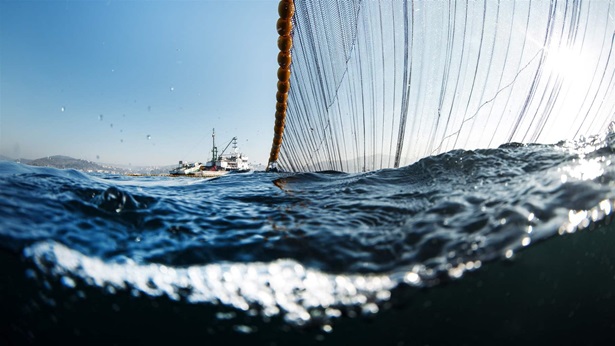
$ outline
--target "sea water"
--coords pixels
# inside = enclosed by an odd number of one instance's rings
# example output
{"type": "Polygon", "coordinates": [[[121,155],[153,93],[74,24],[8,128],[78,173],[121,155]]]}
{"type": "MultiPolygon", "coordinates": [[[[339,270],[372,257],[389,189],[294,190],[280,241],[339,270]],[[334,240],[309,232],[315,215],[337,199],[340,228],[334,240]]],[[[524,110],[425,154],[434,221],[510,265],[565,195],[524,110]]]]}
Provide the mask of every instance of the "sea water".
{"type": "Polygon", "coordinates": [[[525,145],[512,143],[495,149],[457,150],[425,158],[407,167],[354,174],[337,172],[229,174],[215,179],[108,175],[0,162],[0,284],[0,344],[157,344],[194,342],[207,345],[252,344],[275,345],[298,344],[409,344],[599,344],[615,342],[615,230],[611,225],[615,196],[614,142],[610,133],[570,142],[525,145]]]}

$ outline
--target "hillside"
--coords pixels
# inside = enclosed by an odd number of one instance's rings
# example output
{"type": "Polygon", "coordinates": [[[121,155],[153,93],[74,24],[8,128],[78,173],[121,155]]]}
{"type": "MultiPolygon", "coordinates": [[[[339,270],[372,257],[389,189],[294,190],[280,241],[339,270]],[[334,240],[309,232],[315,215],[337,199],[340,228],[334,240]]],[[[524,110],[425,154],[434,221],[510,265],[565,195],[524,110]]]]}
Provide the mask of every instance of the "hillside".
{"type": "Polygon", "coordinates": [[[131,171],[120,168],[108,166],[104,166],[90,161],[60,155],[56,155],[33,160],[27,163],[28,165],[37,166],[52,167],[62,169],[74,169],[86,172],[115,173],[126,173],[131,171]]]}

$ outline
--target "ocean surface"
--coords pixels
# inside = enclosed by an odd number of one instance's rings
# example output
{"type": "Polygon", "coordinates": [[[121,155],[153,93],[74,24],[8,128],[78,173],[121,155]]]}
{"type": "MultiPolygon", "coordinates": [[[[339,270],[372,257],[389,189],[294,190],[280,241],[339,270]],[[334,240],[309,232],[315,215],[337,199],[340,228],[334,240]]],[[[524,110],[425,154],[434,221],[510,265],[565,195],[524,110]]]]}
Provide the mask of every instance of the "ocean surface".
{"type": "Polygon", "coordinates": [[[534,145],[508,144],[495,149],[467,151],[457,150],[423,159],[407,167],[354,174],[337,172],[229,174],[215,179],[90,174],[0,161],[0,345],[42,344],[120,344],[286,345],[310,344],[327,345],[546,345],[602,345],[615,343],[615,228],[611,225],[615,198],[615,139],[607,133],[575,141],[534,145]]]}

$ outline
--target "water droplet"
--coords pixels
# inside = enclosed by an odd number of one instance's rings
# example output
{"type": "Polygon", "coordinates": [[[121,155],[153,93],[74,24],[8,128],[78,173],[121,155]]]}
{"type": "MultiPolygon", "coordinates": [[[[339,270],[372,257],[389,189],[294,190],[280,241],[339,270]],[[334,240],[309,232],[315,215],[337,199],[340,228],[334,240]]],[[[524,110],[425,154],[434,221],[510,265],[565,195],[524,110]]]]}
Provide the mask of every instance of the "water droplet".
{"type": "Polygon", "coordinates": [[[75,281],[71,278],[67,276],[62,276],[62,277],[60,280],[63,285],[70,288],[74,288],[76,285],[75,281]]]}
{"type": "Polygon", "coordinates": [[[29,269],[25,271],[25,275],[27,279],[35,279],[37,278],[35,270],[29,269]]]}
{"type": "Polygon", "coordinates": [[[374,303],[366,303],[362,308],[362,313],[365,315],[372,315],[378,313],[379,309],[379,307],[374,303]]]}
{"type": "Polygon", "coordinates": [[[150,140],[151,139],[151,135],[148,134],[146,137],[147,140],[150,140]]]}
{"type": "Polygon", "coordinates": [[[120,142],[123,143],[123,139],[121,139],[120,142]]]}
{"type": "Polygon", "coordinates": [[[505,256],[508,260],[509,259],[513,256],[513,250],[509,249],[505,252],[505,256]]]}
{"type": "Polygon", "coordinates": [[[104,118],[102,114],[101,113],[98,117],[99,121],[102,121],[103,119],[104,118]]]}
{"type": "Polygon", "coordinates": [[[61,112],[64,112],[65,111],[65,107],[61,107],[61,112]]]}
{"type": "Polygon", "coordinates": [[[257,330],[256,327],[252,327],[245,325],[236,325],[232,327],[236,332],[244,334],[249,334],[253,333],[257,330]]]}
{"type": "Polygon", "coordinates": [[[217,313],[216,314],[216,318],[220,320],[228,320],[232,319],[236,317],[236,314],[233,312],[219,312],[217,313]]]}
{"type": "Polygon", "coordinates": [[[110,127],[113,128],[113,123],[110,123],[110,127]]]}
{"type": "Polygon", "coordinates": [[[413,284],[417,284],[420,282],[420,278],[419,275],[413,272],[408,272],[405,277],[404,280],[409,283],[413,284]]]}

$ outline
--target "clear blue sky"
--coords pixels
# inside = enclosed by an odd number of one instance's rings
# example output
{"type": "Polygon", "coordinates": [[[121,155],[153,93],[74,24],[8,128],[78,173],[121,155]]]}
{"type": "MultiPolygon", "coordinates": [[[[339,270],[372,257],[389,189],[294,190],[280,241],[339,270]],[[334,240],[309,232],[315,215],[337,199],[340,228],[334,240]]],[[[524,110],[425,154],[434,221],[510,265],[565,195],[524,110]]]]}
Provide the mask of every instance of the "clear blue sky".
{"type": "Polygon", "coordinates": [[[0,1],[0,154],[13,158],[36,158],[54,155],[66,155],[102,163],[141,165],[175,165],[179,160],[206,161],[210,156],[212,128],[216,130],[216,144],[220,150],[236,135],[240,150],[254,163],[266,164],[273,134],[277,64],[276,25],[278,0],[154,1],[0,1]]]}

